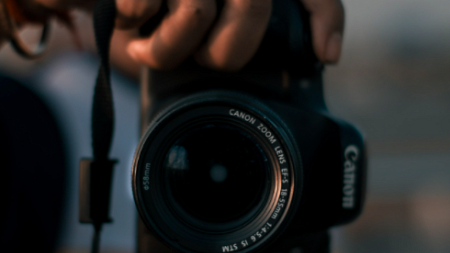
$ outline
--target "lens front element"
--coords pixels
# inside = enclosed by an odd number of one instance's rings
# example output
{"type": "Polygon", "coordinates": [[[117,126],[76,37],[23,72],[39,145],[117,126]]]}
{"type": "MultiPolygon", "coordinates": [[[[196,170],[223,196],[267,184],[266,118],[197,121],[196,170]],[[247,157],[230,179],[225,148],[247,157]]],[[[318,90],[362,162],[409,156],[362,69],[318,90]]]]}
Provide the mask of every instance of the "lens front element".
{"type": "Polygon", "coordinates": [[[192,218],[211,223],[223,223],[235,221],[257,211],[257,207],[261,204],[265,191],[267,194],[269,171],[266,156],[260,146],[251,136],[236,128],[229,125],[219,124],[207,124],[183,133],[170,148],[166,156],[164,163],[165,176],[169,194],[168,198],[173,200],[179,214],[188,221],[192,218]]]}

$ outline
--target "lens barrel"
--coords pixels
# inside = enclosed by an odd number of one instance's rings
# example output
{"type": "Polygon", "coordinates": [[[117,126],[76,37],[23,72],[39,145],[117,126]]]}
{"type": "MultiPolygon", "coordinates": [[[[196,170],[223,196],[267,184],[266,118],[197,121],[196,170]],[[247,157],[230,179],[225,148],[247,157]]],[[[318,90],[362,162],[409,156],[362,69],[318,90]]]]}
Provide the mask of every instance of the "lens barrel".
{"type": "Polygon", "coordinates": [[[154,235],[163,241],[170,247],[182,252],[257,252],[266,246],[285,230],[295,212],[295,204],[301,193],[302,171],[299,151],[293,137],[283,122],[268,108],[252,97],[234,92],[217,91],[196,94],[180,100],[158,114],[154,119],[139,145],[134,159],[132,180],[134,196],[141,218],[154,235]]]}

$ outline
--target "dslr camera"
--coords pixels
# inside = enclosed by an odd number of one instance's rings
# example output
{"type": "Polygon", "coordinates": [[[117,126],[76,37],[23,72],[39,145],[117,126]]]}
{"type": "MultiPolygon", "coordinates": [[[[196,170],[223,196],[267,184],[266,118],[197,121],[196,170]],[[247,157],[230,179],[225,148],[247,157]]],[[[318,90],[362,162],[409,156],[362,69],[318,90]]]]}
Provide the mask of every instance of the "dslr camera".
{"type": "MultiPolygon", "coordinates": [[[[329,252],[328,228],[353,221],[362,211],[365,183],[365,149],[362,135],[354,126],[334,116],[328,111],[323,98],[322,81],[323,66],[314,56],[307,13],[296,0],[275,0],[268,30],[257,54],[245,68],[237,73],[221,73],[203,68],[189,60],[174,71],[144,70],[142,83],[142,137],[134,157],[132,179],[134,197],[139,214],[138,252],[197,252],[208,253],[243,252],[329,252]]],[[[151,31],[155,24],[149,23],[142,29],[143,33],[151,31]]]]}

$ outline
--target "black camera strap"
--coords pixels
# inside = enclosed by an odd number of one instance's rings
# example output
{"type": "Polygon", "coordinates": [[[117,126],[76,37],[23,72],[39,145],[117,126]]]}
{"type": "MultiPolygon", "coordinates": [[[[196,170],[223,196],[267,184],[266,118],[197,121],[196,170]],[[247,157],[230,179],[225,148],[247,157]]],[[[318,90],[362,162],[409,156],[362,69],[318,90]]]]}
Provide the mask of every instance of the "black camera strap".
{"type": "Polygon", "coordinates": [[[109,51],[110,47],[110,43],[114,27],[114,22],[116,15],[116,8],[114,0],[99,0],[94,11],[94,25],[97,48],[101,63],[98,73],[94,92],[92,116],[92,142],[94,158],[106,159],[110,150],[112,139],[114,123],[114,118],[113,101],[110,80],[109,51]]]}
{"type": "Polygon", "coordinates": [[[93,223],[95,231],[92,246],[92,253],[99,251],[100,233],[102,224],[106,222],[111,222],[109,215],[110,196],[113,166],[116,161],[109,158],[114,126],[114,117],[113,100],[110,79],[109,52],[116,14],[115,0],[100,0],[96,3],[93,16],[96,41],[98,52],[101,62],[94,90],[91,120],[93,158],[85,159],[81,159],[80,164],[79,195],[79,220],[83,223],[93,223]]]}

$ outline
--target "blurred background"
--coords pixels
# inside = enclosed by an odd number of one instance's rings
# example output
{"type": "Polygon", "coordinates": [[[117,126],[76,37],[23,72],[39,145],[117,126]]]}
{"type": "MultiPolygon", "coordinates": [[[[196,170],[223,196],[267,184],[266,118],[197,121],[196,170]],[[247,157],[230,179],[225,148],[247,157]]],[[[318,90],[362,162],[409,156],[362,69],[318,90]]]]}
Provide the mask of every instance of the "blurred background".
{"type": "MultiPolygon", "coordinates": [[[[450,0],[376,0],[343,0],[346,11],[346,24],[342,57],[339,65],[327,67],[325,74],[325,95],[330,111],[356,124],[365,133],[369,150],[368,191],[364,213],[355,222],[343,227],[333,228],[333,252],[381,252],[385,253],[414,252],[441,253],[450,252],[450,0]]],[[[91,226],[78,224],[77,184],[78,180],[78,159],[91,154],[89,120],[93,84],[95,80],[98,62],[94,55],[91,24],[88,14],[76,13],[76,23],[82,39],[83,50],[76,49],[70,33],[66,29],[55,23],[50,44],[51,49],[45,58],[35,61],[26,61],[20,58],[7,46],[0,50],[0,72],[18,80],[44,100],[60,127],[67,151],[66,155],[65,194],[61,201],[63,209],[56,252],[87,252],[90,246],[93,230],[91,226]]],[[[139,67],[125,60],[125,72],[116,71],[113,75],[114,96],[116,100],[116,131],[111,156],[121,160],[115,171],[111,215],[115,222],[104,226],[102,237],[102,249],[106,252],[133,252],[135,243],[135,227],[136,215],[131,193],[130,174],[132,156],[138,141],[139,95],[137,80],[131,77],[138,72],[139,67]]],[[[27,29],[22,36],[30,38],[38,37],[39,30],[27,29]]]]}

